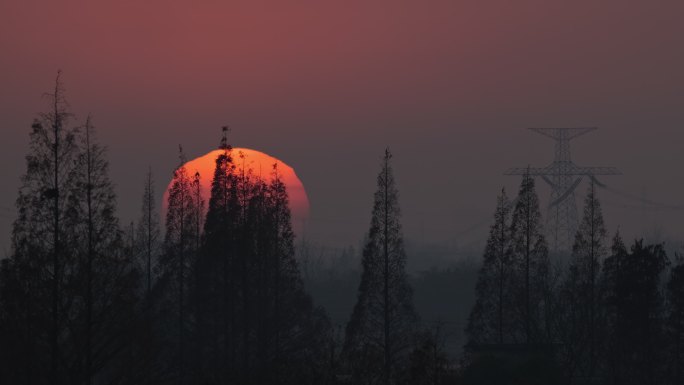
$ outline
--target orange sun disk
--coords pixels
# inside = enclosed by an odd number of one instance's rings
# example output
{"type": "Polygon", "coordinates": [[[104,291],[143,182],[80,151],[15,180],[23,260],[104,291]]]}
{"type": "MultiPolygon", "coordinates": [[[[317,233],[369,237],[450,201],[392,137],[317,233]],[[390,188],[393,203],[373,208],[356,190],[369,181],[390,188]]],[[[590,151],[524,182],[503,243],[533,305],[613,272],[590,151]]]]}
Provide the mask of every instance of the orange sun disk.
{"type": "MultiPolygon", "coordinates": [[[[297,176],[294,169],[280,160],[262,152],[245,148],[233,148],[232,155],[238,173],[244,169],[247,173],[251,168],[253,175],[260,176],[266,181],[270,181],[274,163],[278,163],[278,171],[287,189],[292,217],[292,225],[296,233],[301,234],[309,213],[309,200],[302,182],[297,176]]],[[[205,211],[211,195],[211,186],[215,169],[217,157],[224,152],[220,148],[185,163],[189,177],[193,178],[197,171],[200,175],[200,185],[201,195],[205,203],[205,211]]],[[[163,207],[165,215],[168,195],[171,184],[170,182],[164,194],[163,207]]]]}

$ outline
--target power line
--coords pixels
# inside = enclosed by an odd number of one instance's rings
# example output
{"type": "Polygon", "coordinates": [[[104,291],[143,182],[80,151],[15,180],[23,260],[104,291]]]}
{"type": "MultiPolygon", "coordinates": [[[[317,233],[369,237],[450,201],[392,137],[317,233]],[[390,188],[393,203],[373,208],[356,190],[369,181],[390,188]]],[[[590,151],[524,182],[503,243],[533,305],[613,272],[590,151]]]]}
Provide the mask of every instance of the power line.
{"type": "Polygon", "coordinates": [[[598,186],[609,192],[635,202],[638,202],[642,204],[641,206],[629,205],[624,205],[624,208],[660,210],[684,210],[684,206],[658,202],[641,197],[636,196],[626,192],[602,184],[598,186]]]}
{"type": "Polygon", "coordinates": [[[604,201],[603,204],[610,207],[615,207],[623,209],[632,210],[639,210],[662,211],[675,211],[684,210],[684,208],[676,208],[664,207],[644,205],[633,205],[617,203],[609,201],[604,201]]]}

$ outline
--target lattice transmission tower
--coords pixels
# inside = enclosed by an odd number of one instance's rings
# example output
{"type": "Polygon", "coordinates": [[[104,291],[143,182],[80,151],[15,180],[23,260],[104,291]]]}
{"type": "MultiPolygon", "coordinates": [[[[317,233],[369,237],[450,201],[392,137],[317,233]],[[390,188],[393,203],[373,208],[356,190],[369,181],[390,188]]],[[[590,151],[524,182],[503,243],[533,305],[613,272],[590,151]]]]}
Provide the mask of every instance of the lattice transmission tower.
{"type": "Polygon", "coordinates": [[[592,180],[598,175],[619,175],[622,173],[615,167],[584,167],[576,165],[571,158],[570,141],[575,138],[597,129],[595,126],[586,128],[529,128],[535,132],[555,140],[555,154],[553,162],[548,166],[540,168],[529,167],[525,168],[512,168],[506,171],[504,175],[523,175],[529,172],[530,175],[542,178],[551,188],[551,198],[548,206],[547,223],[547,230],[552,248],[555,252],[571,251],[578,224],[578,215],[575,197],[575,191],[584,176],[592,180]]]}

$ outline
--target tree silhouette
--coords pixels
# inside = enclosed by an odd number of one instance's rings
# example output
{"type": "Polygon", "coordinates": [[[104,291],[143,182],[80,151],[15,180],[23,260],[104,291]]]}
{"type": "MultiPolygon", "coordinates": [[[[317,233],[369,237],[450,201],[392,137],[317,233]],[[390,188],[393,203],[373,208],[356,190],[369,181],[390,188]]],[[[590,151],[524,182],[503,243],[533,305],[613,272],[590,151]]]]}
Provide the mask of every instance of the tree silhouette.
{"type": "Polygon", "coordinates": [[[467,329],[470,342],[475,343],[493,343],[504,344],[505,334],[510,333],[511,310],[506,307],[510,302],[512,272],[511,267],[511,238],[510,229],[511,205],[503,188],[497,200],[497,204],[494,216],[494,222],[491,226],[485,249],[483,263],[478,275],[476,290],[476,301],[469,318],[467,329]]]}
{"type": "Polygon", "coordinates": [[[12,344],[21,357],[21,364],[27,381],[39,380],[59,384],[63,383],[64,373],[60,369],[61,351],[64,326],[62,315],[65,300],[63,293],[65,258],[72,253],[65,249],[70,229],[64,226],[63,220],[66,213],[66,198],[74,187],[68,177],[75,166],[75,159],[77,155],[76,128],[70,125],[72,118],[66,101],[60,72],[58,72],[53,93],[49,94],[51,110],[38,116],[33,123],[29,146],[30,151],[26,158],[27,166],[26,173],[22,176],[21,185],[16,203],[18,216],[13,225],[11,261],[4,261],[4,289],[14,291],[14,296],[5,298],[5,304],[14,310],[6,313],[5,325],[1,328],[10,336],[3,345],[9,350],[12,344]],[[41,363],[37,370],[33,367],[37,362],[41,363]],[[25,303],[12,305],[15,300],[25,303]],[[46,351],[50,353],[48,357],[42,356],[46,351]],[[42,371],[47,367],[49,372],[42,371]]]}
{"type": "Polygon", "coordinates": [[[225,382],[229,374],[234,368],[234,345],[231,338],[235,327],[235,282],[236,250],[235,246],[237,224],[239,220],[239,203],[237,199],[235,167],[232,157],[232,149],[227,142],[227,127],[224,127],[220,149],[224,150],[217,158],[204,226],[202,246],[197,262],[196,277],[196,284],[193,295],[197,320],[198,368],[210,381],[225,382]]]}
{"type": "Polygon", "coordinates": [[[358,383],[376,383],[381,382],[386,385],[394,381],[396,370],[405,358],[414,333],[417,316],[412,304],[412,291],[405,271],[406,259],[402,234],[397,190],[390,162],[391,154],[386,149],[381,170],[377,178],[378,188],[375,194],[370,227],[363,252],[362,266],[363,270],[356,304],[347,327],[345,346],[345,355],[349,361],[353,376],[358,383]]]}
{"type": "Polygon", "coordinates": [[[513,339],[522,334],[522,338],[526,343],[539,342],[544,338],[543,333],[545,325],[544,303],[548,293],[548,276],[549,272],[548,249],[546,241],[543,235],[538,198],[535,189],[534,179],[527,172],[523,177],[511,221],[511,253],[515,271],[514,305],[516,309],[520,327],[512,333],[513,339]]]}
{"type": "Polygon", "coordinates": [[[237,170],[224,130],[224,135],[216,162],[200,255],[197,260],[196,283],[191,296],[195,313],[197,366],[201,381],[222,382],[233,380],[242,383],[280,384],[317,383],[324,377],[324,343],[328,335],[329,323],[321,308],[316,308],[304,290],[297,262],[294,257],[294,234],[292,230],[288,193],[276,163],[267,180],[256,174],[247,166],[249,160],[239,152],[236,158],[241,167],[237,170]]]}
{"type": "Polygon", "coordinates": [[[67,200],[69,208],[64,222],[75,231],[74,244],[80,255],[78,279],[84,295],[85,309],[83,333],[85,341],[84,353],[84,382],[88,385],[92,383],[96,367],[102,367],[101,357],[94,357],[94,350],[103,351],[104,344],[112,342],[101,334],[111,318],[108,308],[116,301],[117,295],[130,295],[119,291],[119,284],[124,282],[133,269],[133,263],[129,256],[118,255],[117,250],[121,250],[122,238],[118,220],[115,216],[116,206],[113,186],[108,176],[108,163],[105,158],[105,149],[94,140],[94,130],[90,118],[88,116],[81,137],[80,152],[77,158],[76,166],[70,176],[77,186],[67,200]],[[105,339],[94,340],[97,334],[105,339]]]}
{"type": "Polygon", "coordinates": [[[604,266],[604,281],[607,291],[606,304],[607,308],[610,334],[608,338],[606,355],[608,362],[607,376],[611,382],[623,384],[659,384],[662,380],[664,329],[662,277],[669,262],[662,245],[644,245],[642,241],[636,241],[628,253],[617,234],[612,249],[612,255],[606,259],[604,266]]]}
{"type": "Polygon", "coordinates": [[[682,383],[683,376],[684,344],[684,264],[681,256],[677,255],[677,264],[672,268],[666,288],[667,300],[668,300],[666,325],[667,337],[669,343],[669,368],[668,373],[671,383],[676,384],[682,383]]]}
{"type": "Polygon", "coordinates": [[[605,228],[601,207],[595,193],[595,186],[593,180],[586,197],[582,220],[578,229],[573,247],[572,256],[566,277],[561,290],[561,301],[563,309],[564,321],[563,346],[567,348],[567,359],[571,379],[578,368],[584,377],[589,378],[594,377],[597,360],[598,339],[600,335],[600,304],[601,300],[598,282],[601,264],[607,253],[606,240],[607,232],[605,228]]]}
{"type": "Polygon", "coordinates": [[[146,296],[151,299],[151,294],[153,282],[153,261],[157,256],[160,230],[159,227],[159,218],[156,209],[155,185],[151,169],[146,173],[140,216],[138,223],[136,240],[138,248],[144,257],[143,264],[145,272],[146,286],[146,296]]]}
{"type": "Polygon", "coordinates": [[[186,359],[185,354],[187,320],[187,298],[188,286],[191,279],[197,242],[196,225],[197,212],[201,210],[193,196],[192,186],[193,182],[190,178],[185,167],[185,157],[181,147],[179,151],[180,165],[174,172],[168,196],[164,248],[164,252],[160,261],[161,274],[165,277],[166,283],[176,292],[175,303],[178,312],[177,341],[178,351],[176,360],[177,378],[178,382],[182,384],[185,380],[186,359]]]}
{"type": "Polygon", "coordinates": [[[3,335],[0,354],[17,367],[11,371],[0,370],[0,381],[4,383],[93,383],[110,376],[124,360],[122,352],[130,342],[129,333],[134,326],[137,300],[138,276],[130,257],[124,253],[122,235],[116,215],[116,201],[108,171],[105,149],[96,142],[90,117],[80,130],[68,124],[71,115],[67,111],[59,76],[52,99],[53,111],[42,115],[32,126],[30,151],[27,157],[27,171],[23,178],[17,202],[19,213],[13,229],[13,252],[10,259],[3,261],[0,271],[0,329],[3,335]]]}
{"type": "Polygon", "coordinates": [[[442,324],[438,322],[434,327],[419,333],[418,341],[416,346],[410,353],[407,364],[402,368],[401,379],[397,382],[409,385],[438,385],[447,383],[449,359],[444,347],[446,337],[443,328],[442,324]]]}

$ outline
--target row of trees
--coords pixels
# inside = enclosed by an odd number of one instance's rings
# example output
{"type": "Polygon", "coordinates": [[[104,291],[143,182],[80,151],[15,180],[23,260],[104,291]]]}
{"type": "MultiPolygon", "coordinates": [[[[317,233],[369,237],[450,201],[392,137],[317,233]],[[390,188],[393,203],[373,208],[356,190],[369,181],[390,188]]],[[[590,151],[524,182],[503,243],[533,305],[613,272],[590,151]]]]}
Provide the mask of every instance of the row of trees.
{"type": "Polygon", "coordinates": [[[128,384],[155,383],[204,384],[238,383],[243,384],[399,383],[408,381],[410,356],[421,357],[416,316],[405,269],[406,260],[401,229],[397,190],[392,173],[389,150],[385,154],[375,196],[372,219],[363,254],[363,272],[356,305],[343,340],[336,335],[324,310],[314,304],[304,288],[297,263],[287,190],[276,163],[266,179],[241,166],[244,155],[233,151],[223,131],[208,202],[203,201],[200,187],[202,175],[186,170],[183,149],[168,192],[162,231],[155,200],[155,186],[151,171],[146,174],[140,218],[124,230],[116,216],[116,199],[109,176],[105,148],[98,143],[90,116],[80,126],[69,111],[59,73],[48,113],[39,115],[32,127],[27,165],[16,204],[19,213],[13,227],[11,256],[0,263],[0,382],[22,384],[128,384]]]}
{"type": "Polygon", "coordinates": [[[600,206],[592,183],[568,266],[551,264],[533,178],[526,174],[513,203],[501,190],[476,287],[476,300],[468,320],[466,353],[458,366],[446,357],[442,328],[423,329],[416,311],[407,273],[398,194],[388,149],[382,159],[370,224],[362,252],[362,271],[356,302],[343,334],[336,332],[324,310],[315,305],[305,290],[296,256],[287,190],[275,163],[266,179],[244,167],[244,155],[231,149],[224,127],[214,171],[208,202],[201,196],[201,175],[187,171],[182,148],[168,193],[163,224],[158,218],[152,172],[146,174],[140,218],[125,231],[120,225],[104,147],[98,143],[90,116],[80,126],[68,109],[59,75],[51,99],[50,111],[38,117],[32,127],[26,172],[17,198],[18,215],[13,227],[11,257],[0,261],[0,384],[137,384],[148,383],[209,384],[383,384],[512,383],[643,384],[680,383],[682,378],[684,323],[684,264],[678,259],[673,267],[661,245],[647,245],[638,240],[628,249],[617,232],[610,248],[600,206]]]}
{"type": "Polygon", "coordinates": [[[321,308],[315,307],[303,288],[294,253],[294,235],[292,230],[287,192],[275,163],[270,180],[261,179],[248,170],[236,167],[233,152],[224,135],[221,143],[222,153],[217,159],[206,216],[200,192],[200,174],[189,177],[182,157],[169,189],[165,237],[158,266],[161,313],[171,315],[165,318],[162,338],[176,349],[168,350],[165,362],[175,362],[174,371],[166,373],[181,382],[220,383],[315,383],[325,378],[328,361],[325,356],[330,323],[321,308]]]}
{"type": "Polygon", "coordinates": [[[135,312],[139,296],[137,288],[138,272],[134,267],[136,262],[126,246],[115,213],[116,203],[104,150],[96,141],[94,129],[90,118],[80,127],[72,126],[73,116],[68,110],[59,76],[51,97],[51,111],[40,115],[34,122],[30,136],[30,153],[26,156],[27,167],[16,203],[19,215],[13,225],[11,258],[2,260],[0,268],[0,319],[2,374],[5,383],[92,383],[96,373],[110,372],[127,365],[127,352],[135,346],[130,330],[137,329],[135,312]]]}
{"type": "Polygon", "coordinates": [[[592,181],[585,200],[583,216],[567,266],[551,266],[540,220],[539,207],[532,177],[525,175],[517,198],[512,205],[503,190],[499,196],[476,288],[476,302],[471,312],[467,329],[469,341],[465,362],[467,377],[471,383],[499,383],[503,380],[529,381],[533,378],[548,383],[593,384],[648,384],[681,383],[683,362],[681,340],[683,329],[684,267],[678,257],[676,265],[668,271],[670,263],[662,245],[647,245],[639,239],[628,249],[617,232],[610,247],[599,200],[592,181]],[[498,376],[492,376],[492,368],[497,368],[498,376]]]}

